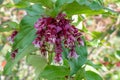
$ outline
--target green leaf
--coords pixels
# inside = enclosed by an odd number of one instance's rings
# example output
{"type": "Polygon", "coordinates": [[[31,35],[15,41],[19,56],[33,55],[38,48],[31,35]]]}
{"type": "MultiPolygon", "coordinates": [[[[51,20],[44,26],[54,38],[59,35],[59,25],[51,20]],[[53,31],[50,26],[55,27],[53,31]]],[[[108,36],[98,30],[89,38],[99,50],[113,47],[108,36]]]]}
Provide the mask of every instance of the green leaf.
{"type": "Polygon", "coordinates": [[[62,56],[64,59],[68,59],[68,57],[67,57],[69,53],[69,50],[67,48],[66,49],[64,45],[62,45],[63,53],[62,51],[62,56]]]}
{"type": "Polygon", "coordinates": [[[75,49],[77,54],[79,55],[78,60],[78,65],[81,66],[87,61],[87,54],[88,54],[86,45],[84,46],[80,46],[80,47],[78,46],[77,45],[75,49]]]}
{"type": "Polygon", "coordinates": [[[20,61],[23,57],[29,53],[34,51],[35,50],[36,50],[32,44],[26,46],[22,49],[19,49],[19,51],[16,56],[14,60],[10,58],[4,68],[3,74],[8,75],[12,73],[12,70],[15,64],[19,62],[17,61],[20,61]]]}
{"type": "Polygon", "coordinates": [[[23,29],[28,28],[34,29],[34,25],[35,23],[38,19],[39,18],[42,16],[26,16],[21,20],[20,25],[20,29],[23,30],[21,29],[25,30],[23,29]]]}
{"type": "Polygon", "coordinates": [[[101,76],[96,73],[92,71],[86,71],[86,75],[85,73],[86,80],[103,80],[101,76]]]}
{"type": "Polygon", "coordinates": [[[48,65],[41,74],[40,76],[48,80],[65,80],[65,77],[69,75],[69,68],[62,66],[60,66],[48,65]]]}
{"type": "Polygon", "coordinates": [[[28,55],[27,60],[26,58],[27,63],[31,65],[35,68],[36,78],[35,80],[38,80],[40,76],[41,71],[44,69],[47,64],[47,59],[46,58],[39,55],[28,55]]]}
{"type": "Polygon", "coordinates": [[[85,69],[84,68],[80,68],[78,72],[76,73],[75,80],[80,80],[85,79],[85,69]]]}
{"type": "Polygon", "coordinates": [[[18,3],[22,0],[13,0],[16,5],[18,3]]]}
{"type": "Polygon", "coordinates": [[[89,65],[95,68],[96,69],[100,69],[101,67],[100,66],[93,63],[92,61],[88,60],[87,60],[85,64],[89,65]]]}
{"type": "Polygon", "coordinates": [[[81,5],[88,5],[86,6],[90,5],[90,1],[88,0],[75,0],[81,5]]]}
{"type": "Polygon", "coordinates": [[[94,1],[93,0],[89,6],[92,10],[99,10],[103,8],[98,2],[94,1]]]}
{"type": "Polygon", "coordinates": [[[6,74],[10,74],[11,71],[15,64],[20,60],[26,55],[36,50],[36,47],[35,49],[32,43],[33,39],[34,41],[35,35],[35,30],[33,26],[38,17],[38,16],[31,17],[29,16],[25,16],[22,20],[20,24],[20,30],[16,37],[15,38],[13,46],[13,50],[18,49],[18,52],[14,60],[10,59],[7,63],[4,69],[4,72],[2,73],[6,74]]]}
{"type": "Polygon", "coordinates": [[[5,56],[6,61],[9,61],[11,57],[9,50],[5,56]]]}
{"type": "Polygon", "coordinates": [[[34,24],[37,20],[39,17],[40,16],[25,16],[20,23],[20,30],[18,34],[17,35],[14,40],[13,49],[20,48],[22,48],[26,46],[26,45],[31,43],[32,45],[32,42],[36,36],[35,34],[36,30],[34,28],[34,24]]]}
{"type": "Polygon", "coordinates": [[[100,40],[99,39],[95,39],[93,40],[88,42],[87,44],[90,46],[94,47],[98,47],[100,43],[100,40]]]}
{"type": "Polygon", "coordinates": [[[38,67],[40,68],[45,67],[43,66],[47,64],[47,60],[45,59],[46,58],[39,55],[29,55],[27,58],[27,63],[33,66],[34,67],[38,67]]]}
{"type": "Polygon", "coordinates": [[[89,7],[85,5],[81,5],[76,2],[76,1],[73,2],[64,6],[62,6],[62,11],[65,11],[69,17],[70,16],[76,14],[90,14],[88,15],[92,14],[91,15],[104,13],[104,11],[102,10],[96,10],[98,11],[94,10],[93,10],[89,7]]]}
{"type": "Polygon", "coordinates": [[[117,59],[120,60],[120,50],[116,50],[116,53],[114,54],[117,59]]]}
{"type": "Polygon", "coordinates": [[[74,0],[57,0],[56,3],[56,7],[60,7],[66,4],[72,3],[74,0]]]}
{"type": "Polygon", "coordinates": [[[118,56],[120,57],[120,50],[118,50],[116,51],[118,56]]]}
{"type": "MultiPolygon", "coordinates": [[[[53,8],[53,4],[52,0],[27,0],[25,1],[29,1],[35,3],[39,3],[43,6],[47,7],[48,8],[53,8]]],[[[23,0],[23,1],[24,1],[24,0],[23,0]]]]}
{"type": "Polygon", "coordinates": [[[20,1],[16,3],[15,2],[15,7],[20,8],[25,8],[30,6],[30,3],[26,1],[20,1]]]}
{"type": "MultiPolygon", "coordinates": [[[[87,53],[88,55],[86,45],[84,46],[80,46],[76,45],[75,49],[77,54],[80,56],[76,59],[72,58],[73,59],[68,59],[68,56],[67,58],[69,51],[69,50],[63,46],[63,54],[62,52],[63,58],[64,58],[68,60],[70,67],[70,72],[71,70],[70,75],[71,75],[75,74],[82,66],[83,65],[84,65],[87,59],[87,53]]],[[[84,41],[84,43],[85,43],[85,42],[84,41]]]]}
{"type": "Polygon", "coordinates": [[[87,33],[89,33],[89,30],[84,26],[83,26],[82,30],[87,33]]]}
{"type": "Polygon", "coordinates": [[[44,14],[44,10],[40,4],[35,4],[27,8],[24,9],[27,11],[28,15],[33,16],[39,15],[43,15],[44,14]]]}
{"type": "Polygon", "coordinates": [[[112,34],[116,29],[114,26],[110,28],[107,30],[107,33],[112,34]]]}
{"type": "Polygon", "coordinates": [[[19,28],[19,27],[18,23],[11,21],[9,21],[2,24],[4,25],[2,26],[6,25],[11,28],[16,29],[14,28],[19,28]]]}
{"type": "Polygon", "coordinates": [[[93,31],[91,34],[93,38],[98,39],[100,39],[102,37],[103,33],[104,32],[93,31]]]}
{"type": "Polygon", "coordinates": [[[70,59],[69,62],[71,69],[71,75],[75,74],[82,66],[83,65],[86,63],[87,57],[87,53],[88,55],[86,46],[79,46],[81,47],[77,46],[76,45],[75,51],[76,49],[76,53],[80,56],[76,59],[70,59]]]}
{"type": "Polygon", "coordinates": [[[0,27],[0,32],[7,32],[12,30],[14,29],[8,28],[10,27],[6,28],[0,27]]]}
{"type": "Polygon", "coordinates": [[[85,0],[76,0],[80,5],[84,5],[89,7],[93,10],[98,10],[102,9],[102,5],[98,4],[100,3],[94,0],[93,1],[85,0]]]}
{"type": "Polygon", "coordinates": [[[14,29],[18,29],[19,27],[18,23],[10,21],[6,22],[5,22],[0,25],[0,32],[10,31],[14,29]],[[4,26],[8,26],[6,27],[4,29],[4,26]]]}
{"type": "Polygon", "coordinates": [[[102,59],[106,62],[109,62],[110,61],[108,57],[104,56],[106,57],[102,57],[105,59],[102,59]]]}

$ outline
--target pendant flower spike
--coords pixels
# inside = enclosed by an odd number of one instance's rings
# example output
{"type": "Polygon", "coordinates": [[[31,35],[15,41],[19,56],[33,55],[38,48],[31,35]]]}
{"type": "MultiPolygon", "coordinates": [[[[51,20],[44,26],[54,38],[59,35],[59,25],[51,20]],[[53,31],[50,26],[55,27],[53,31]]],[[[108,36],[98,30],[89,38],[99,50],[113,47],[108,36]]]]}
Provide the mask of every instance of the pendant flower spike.
{"type": "MultiPolygon", "coordinates": [[[[18,31],[14,30],[16,31],[13,31],[11,35],[6,39],[12,44],[14,43],[14,39],[18,33],[18,31]]],[[[11,58],[14,59],[15,58],[17,53],[18,53],[18,49],[15,49],[15,50],[11,52],[11,58]]]]}
{"type": "Polygon", "coordinates": [[[16,56],[18,52],[18,49],[14,50],[11,54],[11,58],[14,59],[16,56]]]}
{"type": "Polygon", "coordinates": [[[12,32],[11,36],[10,36],[6,39],[12,44],[13,44],[15,36],[18,34],[18,30],[17,32],[16,30],[12,32]]]}
{"type": "Polygon", "coordinates": [[[75,42],[78,42],[80,46],[81,44],[83,47],[84,43],[82,39],[81,40],[81,35],[82,35],[79,31],[75,26],[70,24],[71,22],[71,20],[67,19],[65,14],[61,13],[59,13],[55,18],[49,17],[43,17],[39,19],[38,20],[35,24],[34,27],[35,28],[37,32],[36,33],[37,37],[36,38],[33,42],[34,46],[40,48],[41,53],[46,53],[48,49],[47,48],[48,44],[54,45],[54,49],[53,49],[55,53],[55,57],[54,59],[56,63],[60,63],[62,59],[62,54],[61,54],[63,50],[62,49],[62,43],[64,43],[66,49],[67,47],[70,51],[68,55],[68,58],[77,58],[78,56],[74,48],[75,48],[75,42]]]}

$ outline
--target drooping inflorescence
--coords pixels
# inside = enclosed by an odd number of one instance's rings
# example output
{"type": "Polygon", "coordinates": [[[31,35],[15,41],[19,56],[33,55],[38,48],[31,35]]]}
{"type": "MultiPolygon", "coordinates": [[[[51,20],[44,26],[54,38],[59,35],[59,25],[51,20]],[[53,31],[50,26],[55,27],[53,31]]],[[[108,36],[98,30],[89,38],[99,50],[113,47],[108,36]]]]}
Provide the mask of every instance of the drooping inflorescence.
{"type": "Polygon", "coordinates": [[[14,59],[15,58],[17,53],[18,53],[18,49],[14,50],[11,54],[11,58],[14,59]]]}
{"type": "MultiPolygon", "coordinates": [[[[10,43],[13,44],[14,43],[14,39],[17,34],[18,34],[18,30],[17,32],[16,30],[12,32],[11,36],[10,36],[7,38],[10,43]]],[[[18,52],[18,49],[14,50],[11,54],[11,57],[13,60],[18,52]]]]}
{"type": "Polygon", "coordinates": [[[66,49],[67,47],[70,51],[68,55],[68,58],[77,58],[78,56],[75,50],[75,42],[78,42],[80,46],[81,45],[84,45],[84,43],[82,39],[81,40],[81,35],[82,35],[77,28],[73,25],[71,25],[71,20],[67,19],[65,14],[59,13],[55,18],[49,17],[43,17],[39,19],[38,20],[35,24],[34,27],[35,28],[37,32],[36,33],[37,36],[33,42],[33,43],[35,46],[36,47],[40,48],[41,53],[45,54],[46,52],[47,54],[48,48],[47,49],[48,44],[50,44],[54,46],[53,49],[56,54],[55,55],[55,59],[54,57],[55,62],[59,62],[57,63],[61,62],[62,58],[62,54],[61,53],[63,52],[62,47],[62,42],[64,45],[66,49]]]}
{"type": "Polygon", "coordinates": [[[12,32],[11,36],[10,36],[7,38],[10,43],[13,44],[15,36],[17,35],[18,31],[16,31],[16,30],[12,32]]]}

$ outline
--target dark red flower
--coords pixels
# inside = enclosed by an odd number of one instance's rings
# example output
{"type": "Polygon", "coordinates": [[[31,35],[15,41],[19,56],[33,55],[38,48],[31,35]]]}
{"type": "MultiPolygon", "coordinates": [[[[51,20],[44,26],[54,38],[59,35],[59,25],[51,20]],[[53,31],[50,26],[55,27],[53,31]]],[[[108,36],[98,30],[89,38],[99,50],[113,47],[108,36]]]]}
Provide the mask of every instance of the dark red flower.
{"type": "Polygon", "coordinates": [[[77,40],[80,45],[84,46],[84,44],[83,40],[79,37],[77,40]]]}
{"type": "Polygon", "coordinates": [[[8,37],[7,40],[12,44],[14,41],[15,36],[17,35],[18,31],[14,30],[16,31],[12,31],[14,32],[11,34],[12,35],[8,37]]]}
{"type": "Polygon", "coordinates": [[[35,23],[34,28],[35,28],[37,32],[36,31],[37,38],[33,41],[33,45],[34,43],[35,47],[39,47],[41,51],[46,53],[47,49],[46,51],[46,48],[49,44],[52,45],[50,44],[54,45],[55,48],[53,49],[55,52],[56,53],[55,58],[55,62],[60,62],[62,58],[61,54],[62,52],[62,43],[64,43],[65,47],[71,50],[70,51],[70,52],[68,56],[70,58],[76,58],[78,56],[74,49],[75,47],[75,43],[78,42],[80,46],[81,45],[84,45],[84,43],[82,39],[81,40],[81,35],[82,35],[79,31],[75,26],[71,25],[71,20],[70,20],[64,17],[66,17],[66,14],[59,13],[58,16],[54,17],[56,18],[49,17],[45,17],[38,19],[39,20],[35,23]],[[44,41],[44,46],[42,46],[43,44],[44,41]]]}
{"type": "Polygon", "coordinates": [[[11,54],[11,58],[14,59],[15,58],[17,53],[18,53],[18,49],[14,50],[11,54]]]}
{"type": "Polygon", "coordinates": [[[69,54],[68,57],[69,58],[73,58],[77,59],[79,57],[75,50],[73,49],[71,49],[69,54]]]}
{"type": "Polygon", "coordinates": [[[43,44],[43,40],[42,42],[40,37],[38,37],[32,42],[35,46],[36,47],[40,48],[43,44]]]}
{"type": "Polygon", "coordinates": [[[61,53],[56,53],[56,54],[54,59],[55,63],[62,63],[62,57],[61,53]]]}

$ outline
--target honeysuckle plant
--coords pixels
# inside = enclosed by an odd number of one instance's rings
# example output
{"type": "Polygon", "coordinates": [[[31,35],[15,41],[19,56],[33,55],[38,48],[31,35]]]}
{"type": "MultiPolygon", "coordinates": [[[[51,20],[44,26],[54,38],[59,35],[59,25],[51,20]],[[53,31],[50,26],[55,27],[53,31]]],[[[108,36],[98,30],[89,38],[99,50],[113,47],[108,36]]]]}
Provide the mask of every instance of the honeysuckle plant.
{"type": "Polygon", "coordinates": [[[26,59],[27,64],[33,66],[35,70],[36,75],[34,79],[37,80],[103,80],[101,76],[97,73],[91,70],[86,70],[86,65],[90,65],[92,63],[87,59],[88,55],[87,46],[86,42],[86,38],[84,37],[84,33],[88,32],[84,29],[86,28],[81,29],[81,30],[76,27],[81,20],[82,22],[82,18],[75,23],[73,23],[74,20],[72,19],[73,15],[81,16],[81,14],[87,14],[94,15],[99,14],[106,13],[104,6],[102,4],[102,0],[13,0],[13,4],[16,8],[21,9],[26,11],[26,14],[22,19],[19,24],[19,27],[15,28],[13,32],[8,39],[8,40],[12,46],[12,50],[7,55],[8,57],[6,66],[5,66],[3,74],[8,75],[12,73],[12,70],[15,65],[16,64],[23,58],[25,57],[26,59]]]}

